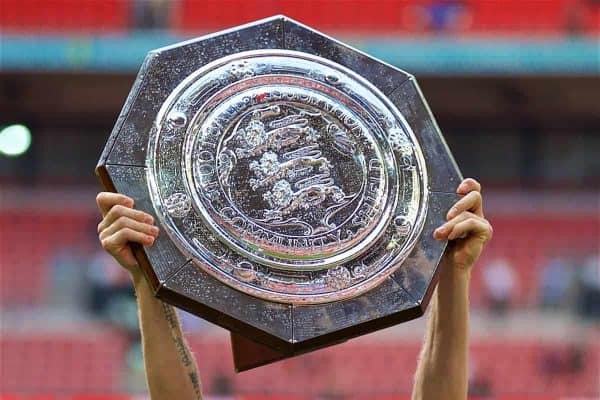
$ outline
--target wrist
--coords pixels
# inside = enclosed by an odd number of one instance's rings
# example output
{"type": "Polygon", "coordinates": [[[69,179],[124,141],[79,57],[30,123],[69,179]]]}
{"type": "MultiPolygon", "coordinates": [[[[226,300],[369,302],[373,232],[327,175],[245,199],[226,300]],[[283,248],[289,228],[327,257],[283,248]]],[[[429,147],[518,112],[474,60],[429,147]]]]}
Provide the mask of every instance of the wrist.
{"type": "Polygon", "coordinates": [[[471,273],[471,268],[460,268],[455,266],[451,263],[446,260],[440,264],[439,282],[438,284],[440,293],[443,293],[452,296],[460,292],[468,292],[471,273]]]}
{"type": "Polygon", "coordinates": [[[137,288],[143,285],[146,285],[147,283],[143,273],[139,267],[137,267],[130,270],[129,271],[132,282],[135,288],[137,288]]]}
{"type": "Polygon", "coordinates": [[[440,270],[442,275],[449,276],[460,279],[469,279],[471,274],[471,270],[472,270],[471,266],[465,266],[455,265],[450,258],[445,255],[442,259],[439,265],[440,270]]]}

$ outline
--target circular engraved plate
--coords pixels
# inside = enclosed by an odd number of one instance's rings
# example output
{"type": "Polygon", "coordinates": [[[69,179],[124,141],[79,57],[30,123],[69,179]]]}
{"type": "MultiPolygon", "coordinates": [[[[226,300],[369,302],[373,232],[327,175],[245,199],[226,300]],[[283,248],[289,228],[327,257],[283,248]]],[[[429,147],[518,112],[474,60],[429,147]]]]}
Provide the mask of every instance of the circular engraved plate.
{"type": "Polygon", "coordinates": [[[374,287],[397,268],[412,248],[421,230],[426,212],[427,186],[423,157],[414,136],[398,111],[375,87],[352,71],[323,58],[287,50],[263,50],[240,53],[215,61],[192,74],[174,90],[160,111],[150,138],[147,162],[149,184],[153,202],[161,222],[180,249],[191,257],[198,266],[225,283],[252,295],[275,301],[294,303],[321,303],[355,296],[374,287]]]}

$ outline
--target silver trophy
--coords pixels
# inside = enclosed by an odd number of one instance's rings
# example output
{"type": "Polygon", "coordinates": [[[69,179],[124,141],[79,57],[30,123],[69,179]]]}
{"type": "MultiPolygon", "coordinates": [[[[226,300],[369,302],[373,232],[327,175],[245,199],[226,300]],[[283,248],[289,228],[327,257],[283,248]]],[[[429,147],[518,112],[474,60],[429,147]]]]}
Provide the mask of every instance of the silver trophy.
{"type": "Polygon", "coordinates": [[[134,249],[157,296],[234,332],[234,351],[239,371],[332,344],[423,315],[436,281],[436,268],[447,244],[433,239],[432,231],[444,221],[446,212],[456,200],[455,189],[462,178],[413,76],[287,18],[278,16],[150,52],[143,65],[96,169],[106,188],[135,198],[137,207],[155,216],[163,230],[153,247],[134,249]]]}

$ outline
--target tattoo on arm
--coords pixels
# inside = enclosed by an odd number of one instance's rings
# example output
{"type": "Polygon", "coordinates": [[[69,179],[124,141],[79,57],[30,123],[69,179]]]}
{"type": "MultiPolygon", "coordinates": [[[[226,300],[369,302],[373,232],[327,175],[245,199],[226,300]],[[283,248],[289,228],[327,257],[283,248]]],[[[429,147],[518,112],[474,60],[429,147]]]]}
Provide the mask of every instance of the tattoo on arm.
{"type": "Polygon", "coordinates": [[[173,307],[163,302],[162,305],[166,320],[169,326],[172,338],[179,355],[181,361],[183,365],[188,371],[188,375],[194,391],[196,400],[201,400],[202,398],[200,381],[193,358],[184,342],[176,313],[173,307]]]}
{"type": "Polygon", "coordinates": [[[197,371],[193,371],[189,373],[190,382],[191,380],[194,389],[195,395],[197,399],[201,399],[202,398],[200,381],[198,375],[197,371]]]}

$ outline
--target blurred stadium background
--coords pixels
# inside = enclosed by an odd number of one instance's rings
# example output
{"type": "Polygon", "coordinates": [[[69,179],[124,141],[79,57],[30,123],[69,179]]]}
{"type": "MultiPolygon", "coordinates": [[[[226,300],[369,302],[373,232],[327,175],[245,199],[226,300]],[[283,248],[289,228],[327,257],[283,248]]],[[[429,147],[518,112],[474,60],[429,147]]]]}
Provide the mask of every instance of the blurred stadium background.
{"type": "MultiPolygon", "coordinates": [[[[144,385],[135,307],[127,279],[100,249],[95,234],[98,217],[94,199],[99,186],[93,174],[95,163],[129,90],[144,54],[150,49],[281,12],[347,42],[416,75],[465,176],[477,177],[484,184],[487,212],[496,234],[474,271],[471,292],[472,305],[470,383],[472,398],[509,400],[600,399],[600,208],[600,1],[590,0],[411,0],[174,0],[0,0],[0,399],[118,400],[145,399],[144,385]]],[[[408,399],[425,322],[424,318],[318,352],[235,376],[226,331],[184,314],[185,329],[197,357],[205,392],[213,399],[408,399]]]]}

